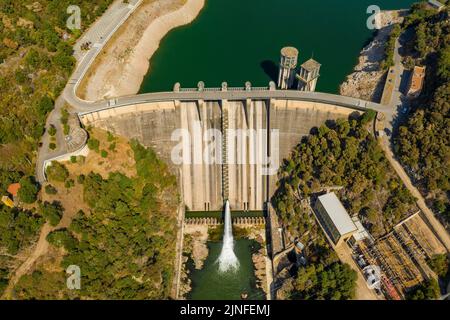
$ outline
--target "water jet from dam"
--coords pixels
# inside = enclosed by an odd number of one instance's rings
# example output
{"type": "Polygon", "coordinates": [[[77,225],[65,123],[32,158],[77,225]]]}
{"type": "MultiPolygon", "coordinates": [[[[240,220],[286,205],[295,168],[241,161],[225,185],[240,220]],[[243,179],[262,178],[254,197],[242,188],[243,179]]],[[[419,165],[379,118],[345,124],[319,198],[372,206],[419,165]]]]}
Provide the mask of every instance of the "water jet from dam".
{"type": "Polygon", "coordinates": [[[239,262],[234,252],[234,240],[232,230],[231,214],[230,209],[229,202],[227,199],[225,206],[224,234],[223,237],[223,246],[218,260],[219,266],[219,271],[223,273],[232,270],[236,270],[239,266],[239,262]]]}

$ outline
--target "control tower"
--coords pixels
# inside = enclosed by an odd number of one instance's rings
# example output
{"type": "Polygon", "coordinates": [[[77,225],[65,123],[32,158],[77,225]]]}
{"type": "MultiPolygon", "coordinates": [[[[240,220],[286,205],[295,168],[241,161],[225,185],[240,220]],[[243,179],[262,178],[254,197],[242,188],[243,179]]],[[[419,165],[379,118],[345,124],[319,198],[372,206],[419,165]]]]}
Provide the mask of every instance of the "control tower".
{"type": "Polygon", "coordinates": [[[296,48],[292,47],[284,47],[281,51],[280,65],[279,69],[278,86],[281,89],[291,89],[293,86],[295,78],[295,71],[297,64],[299,52],[296,48]]]}
{"type": "Polygon", "coordinates": [[[299,71],[299,74],[297,74],[298,84],[298,90],[303,91],[307,91],[314,92],[316,88],[317,83],[320,73],[319,75],[321,64],[311,58],[302,64],[299,71]]]}

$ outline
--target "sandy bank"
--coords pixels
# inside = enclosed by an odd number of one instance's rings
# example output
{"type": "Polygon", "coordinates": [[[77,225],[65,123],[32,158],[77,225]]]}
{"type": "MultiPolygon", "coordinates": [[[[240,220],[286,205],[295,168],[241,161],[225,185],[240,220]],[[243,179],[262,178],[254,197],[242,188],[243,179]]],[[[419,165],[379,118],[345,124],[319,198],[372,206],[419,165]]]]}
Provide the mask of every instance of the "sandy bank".
{"type": "Polygon", "coordinates": [[[162,39],[173,29],[191,22],[196,18],[205,4],[205,0],[147,0],[141,6],[117,32],[97,58],[78,89],[78,95],[87,100],[95,100],[132,94],[136,94],[149,68],[149,61],[158,48],[162,39]]]}
{"type": "Polygon", "coordinates": [[[348,76],[345,82],[340,85],[340,94],[346,96],[364,99],[365,100],[378,102],[380,100],[383,88],[383,79],[384,71],[380,69],[380,63],[384,57],[385,46],[394,24],[399,23],[402,21],[406,12],[405,10],[396,10],[392,11],[381,11],[381,28],[371,42],[367,46],[363,48],[360,54],[358,64],[354,67],[354,71],[348,76]]]}

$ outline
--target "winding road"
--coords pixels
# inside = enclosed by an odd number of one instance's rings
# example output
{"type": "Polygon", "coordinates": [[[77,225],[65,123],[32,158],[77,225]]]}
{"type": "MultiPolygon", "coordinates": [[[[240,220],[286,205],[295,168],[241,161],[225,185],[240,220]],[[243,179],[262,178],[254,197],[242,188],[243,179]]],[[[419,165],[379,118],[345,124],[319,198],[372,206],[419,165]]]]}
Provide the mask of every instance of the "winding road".
{"type": "MultiPolygon", "coordinates": [[[[150,102],[177,100],[187,101],[198,100],[215,100],[276,99],[299,100],[326,103],[359,110],[372,109],[384,115],[385,119],[385,128],[392,132],[401,106],[405,104],[400,88],[404,71],[401,61],[400,50],[401,46],[398,40],[396,44],[394,57],[396,77],[396,87],[389,105],[383,105],[354,98],[315,92],[303,92],[291,90],[276,90],[272,84],[265,88],[229,88],[178,90],[167,92],[151,93],[120,97],[111,100],[87,101],[80,99],[76,94],[78,85],[106,43],[135,10],[140,6],[143,0],[131,0],[129,4],[125,4],[120,0],[118,0],[107,10],[79,40],[75,46],[75,56],[77,60],[77,66],[60,97],[56,100],[55,107],[48,117],[46,124],[47,130],[51,125],[60,128],[61,110],[67,102],[71,107],[71,112],[82,115],[105,109],[150,102]],[[79,46],[87,41],[91,41],[93,45],[89,51],[82,51],[79,46]]],[[[410,192],[418,199],[417,204],[421,210],[423,218],[444,245],[450,252],[450,236],[427,206],[421,194],[414,186],[403,168],[394,155],[392,137],[383,136],[380,141],[389,161],[410,192]]],[[[36,161],[36,179],[41,182],[45,181],[44,165],[47,161],[66,154],[65,137],[59,129],[56,136],[57,149],[53,151],[49,150],[50,138],[46,130],[41,142],[36,161]]],[[[33,255],[21,267],[25,273],[33,264],[39,255],[33,255]]]]}

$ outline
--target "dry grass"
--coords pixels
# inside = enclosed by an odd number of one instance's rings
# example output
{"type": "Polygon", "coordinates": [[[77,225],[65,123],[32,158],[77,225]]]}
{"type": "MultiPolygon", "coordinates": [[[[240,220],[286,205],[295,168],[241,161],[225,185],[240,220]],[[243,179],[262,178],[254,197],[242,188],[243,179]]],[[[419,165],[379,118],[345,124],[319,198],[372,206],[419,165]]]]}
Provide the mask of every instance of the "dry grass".
{"type": "MultiPolygon", "coordinates": [[[[69,189],[65,187],[64,183],[52,181],[43,185],[41,196],[42,201],[57,201],[61,203],[65,210],[59,225],[51,228],[45,233],[62,228],[68,228],[76,214],[81,210],[87,214],[90,214],[90,207],[84,202],[83,191],[83,186],[77,182],[77,177],[82,174],[86,175],[92,172],[99,173],[106,179],[111,171],[119,171],[128,176],[135,176],[136,174],[133,152],[126,139],[121,137],[114,137],[114,141],[116,145],[115,151],[110,151],[108,148],[112,142],[108,140],[108,133],[99,129],[93,129],[90,136],[100,141],[100,150],[104,149],[108,150],[108,157],[103,159],[100,154],[94,151],[90,151],[84,163],[76,163],[66,162],[64,163],[69,171],[69,179],[75,180],[75,185],[69,189]],[[53,185],[58,191],[56,195],[50,195],[45,192],[45,186],[49,184],[53,185]]],[[[60,263],[65,253],[64,249],[49,245],[42,254],[38,255],[37,259],[33,262],[33,267],[26,273],[30,273],[37,269],[42,269],[51,272],[61,271],[60,263]]],[[[17,257],[17,266],[31,255],[36,248],[33,246],[21,253],[21,258],[17,257]]]]}

